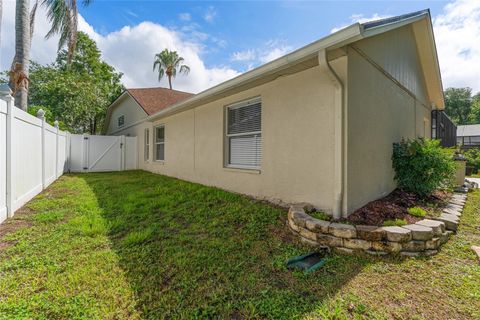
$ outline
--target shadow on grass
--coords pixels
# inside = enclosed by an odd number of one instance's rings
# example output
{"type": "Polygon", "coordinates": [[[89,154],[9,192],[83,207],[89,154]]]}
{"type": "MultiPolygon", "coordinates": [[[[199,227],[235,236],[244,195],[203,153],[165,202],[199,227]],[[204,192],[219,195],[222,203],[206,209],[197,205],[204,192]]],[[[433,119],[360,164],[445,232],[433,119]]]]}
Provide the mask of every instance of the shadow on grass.
{"type": "Polygon", "coordinates": [[[79,175],[85,180],[96,195],[103,217],[107,223],[108,236],[138,300],[137,308],[145,318],[190,318],[194,317],[223,318],[291,318],[300,317],[318,308],[369,264],[375,262],[375,258],[364,256],[334,255],[322,269],[308,276],[285,269],[285,261],[290,257],[305,253],[311,250],[295,241],[285,226],[285,210],[239,195],[217,189],[141,171],[79,175]]]}

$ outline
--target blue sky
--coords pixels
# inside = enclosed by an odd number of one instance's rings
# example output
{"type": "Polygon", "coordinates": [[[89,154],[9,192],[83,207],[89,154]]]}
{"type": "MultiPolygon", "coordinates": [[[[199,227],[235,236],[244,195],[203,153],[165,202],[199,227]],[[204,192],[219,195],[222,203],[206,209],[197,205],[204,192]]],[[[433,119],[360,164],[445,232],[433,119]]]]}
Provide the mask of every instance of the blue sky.
{"type": "MultiPolygon", "coordinates": [[[[191,69],[189,76],[176,76],[173,88],[191,92],[199,92],[328,35],[334,30],[355,23],[398,15],[429,8],[431,11],[444,88],[470,86],[476,91],[480,91],[480,10],[480,0],[418,1],[196,1],[118,1],[94,0],[91,5],[80,9],[79,28],[96,41],[104,60],[124,74],[122,81],[128,87],[168,86],[165,79],[159,82],[152,68],[154,55],[166,48],[179,52],[191,69]]],[[[57,39],[44,40],[44,36],[50,27],[44,9],[40,7],[36,19],[31,58],[40,63],[48,63],[55,60],[57,39]]],[[[1,40],[1,69],[10,67],[14,52],[14,0],[4,0],[4,8],[1,40]]]]}
{"type": "Polygon", "coordinates": [[[212,40],[205,42],[206,47],[202,57],[207,66],[228,64],[240,69],[248,67],[244,62],[232,61],[231,57],[235,52],[246,51],[255,48],[261,49],[272,44],[294,48],[298,48],[329,34],[332,28],[341,25],[351,24],[351,16],[360,15],[367,17],[376,15],[385,16],[392,16],[414,11],[430,8],[433,15],[440,13],[447,1],[252,1],[194,1],[106,1],[96,0],[93,5],[81,9],[81,14],[100,34],[107,34],[126,25],[134,25],[144,21],[152,21],[176,30],[191,28],[198,32],[208,34],[212,40]]]}

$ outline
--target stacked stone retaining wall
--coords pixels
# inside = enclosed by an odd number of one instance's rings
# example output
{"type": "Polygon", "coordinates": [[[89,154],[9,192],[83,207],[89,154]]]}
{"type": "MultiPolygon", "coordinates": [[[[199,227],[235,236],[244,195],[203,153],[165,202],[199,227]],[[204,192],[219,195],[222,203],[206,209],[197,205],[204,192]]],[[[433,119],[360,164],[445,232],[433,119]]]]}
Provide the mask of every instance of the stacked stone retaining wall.
{"type": "Polygon", "coordinates": [[[424,219],[413,224],[402,226],[381,227],[364,225],[354,225],[339,223],[316,219],[306,213],[303,205],[292,205],[288,213],[288,225],[303,241],[315,246],[326,246],[349,252],[360,250],[376,255],[397,254],[408,256],[427,256],[436,254],[442,244],[446,242],[451,234],[456,232],[466,199],[466,194],[455,193],[452,197],[440,216],[432,219],[424,219]]]}

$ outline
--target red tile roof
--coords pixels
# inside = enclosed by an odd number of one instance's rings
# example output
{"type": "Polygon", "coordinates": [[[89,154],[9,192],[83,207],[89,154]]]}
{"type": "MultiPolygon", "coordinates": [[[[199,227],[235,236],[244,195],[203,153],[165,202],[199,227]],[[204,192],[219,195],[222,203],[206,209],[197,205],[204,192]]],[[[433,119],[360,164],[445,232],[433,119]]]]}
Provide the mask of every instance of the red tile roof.
{"type": "Polygon", "coordinates": [[[127,89],[128,92],[144,110],[149,116],[169,106],[186,99],[192,96],[194,94],[175,90],[171,90],[167,88],[156,87],[158,88],[143,88],[127,89]]]}

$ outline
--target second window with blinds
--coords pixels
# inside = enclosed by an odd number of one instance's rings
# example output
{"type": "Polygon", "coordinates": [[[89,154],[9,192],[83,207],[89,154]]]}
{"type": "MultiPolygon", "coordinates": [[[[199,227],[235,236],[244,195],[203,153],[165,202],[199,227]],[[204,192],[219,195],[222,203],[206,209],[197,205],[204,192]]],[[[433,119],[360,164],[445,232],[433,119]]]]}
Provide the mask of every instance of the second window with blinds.
{"type": "Polygon", "coordinates": [[[160,126],[155,127],[155,161],[164,161],[165,159],[165,126],[162,125],[160,126]]]}
{"type": "Polygon", "coordinates": [[[260,97],[244,101],[227,106],[226,111],[226,167],[252,169],[259,169],[261,165],[262,149],[261,136],[261,111],[262,107],[260,97]]]}

